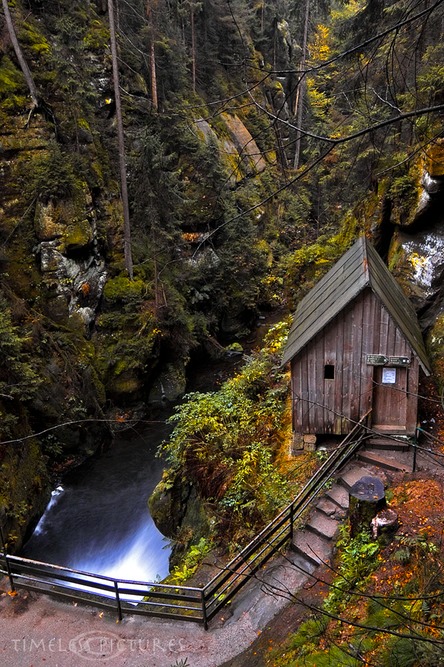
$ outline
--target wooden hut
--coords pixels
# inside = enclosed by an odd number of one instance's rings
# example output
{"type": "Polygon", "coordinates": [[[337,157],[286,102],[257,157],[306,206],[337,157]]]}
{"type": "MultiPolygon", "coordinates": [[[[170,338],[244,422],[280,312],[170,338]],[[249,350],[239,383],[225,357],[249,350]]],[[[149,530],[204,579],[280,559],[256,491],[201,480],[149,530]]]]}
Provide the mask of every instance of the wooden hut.
{"type": "Polygon", "coordinates": [[[299,303],[284,352],[283,363],[291,362],[291,377],[293,412],[293,427],[295,434],[346,434],[361,417],[371,410],[371,427],[380,433],[414,434],[417,421],[417,401],[419,373],[430,374],[430,368],[417,318],[412,306],[374,248],[362,236],[299,303]]]}

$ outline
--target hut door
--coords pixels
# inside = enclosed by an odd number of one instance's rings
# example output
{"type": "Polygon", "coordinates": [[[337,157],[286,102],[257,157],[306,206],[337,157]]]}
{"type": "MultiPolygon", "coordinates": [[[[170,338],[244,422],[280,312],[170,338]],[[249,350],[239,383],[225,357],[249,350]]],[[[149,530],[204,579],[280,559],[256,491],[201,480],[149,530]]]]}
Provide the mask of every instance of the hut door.
{"type": "Polygon", "coordinates": [[[374,366],[374,381],[372,415],[372,425],[374,429],[386,432],[401,432],[406,430],[407,420],[407,393],[408,369],[401,367],[392,368],[381,366],[374,366]]]}

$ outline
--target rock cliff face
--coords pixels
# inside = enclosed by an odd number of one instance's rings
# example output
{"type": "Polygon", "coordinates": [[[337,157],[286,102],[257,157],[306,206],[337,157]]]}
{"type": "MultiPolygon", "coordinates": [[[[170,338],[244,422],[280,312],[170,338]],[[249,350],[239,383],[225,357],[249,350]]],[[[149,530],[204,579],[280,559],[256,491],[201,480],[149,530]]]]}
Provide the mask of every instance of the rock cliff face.
{"type": "Polygon", "coordinates": [[[423,328],[433,336],[433,326],[444,310],[443,278],[444,274],[444,207],[444,142],[440,140],[434,145],[429,147],[416,167],[418,175],[418,184],[415,189],[416,205],[412,206],[408,219],[397,227],[392,246],[392,268],[407,290],[419,314],[423,328]]]}

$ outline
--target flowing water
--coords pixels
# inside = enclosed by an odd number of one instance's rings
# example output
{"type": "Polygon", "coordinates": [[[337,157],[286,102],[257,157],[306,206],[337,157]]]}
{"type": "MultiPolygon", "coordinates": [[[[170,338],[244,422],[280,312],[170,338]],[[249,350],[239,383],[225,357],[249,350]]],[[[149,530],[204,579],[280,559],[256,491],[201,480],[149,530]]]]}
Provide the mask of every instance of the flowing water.
{"type": "Polygon", "coordinates": [[[54,491],[44,514],[22,551],[22,556],[84,571],[116,578],[151,582],[168,575],[170,550],[169,542],[156,528],[149,513],[147,502],[150,495],[162,474],[163,462],[155,456],[158,444],[169,435],[165,424],[156,424],[138,431],[128,430],[118,435],[109,451],[97,458],[89,461],[68,474],[65,479],[54,491]]]}
{"type": "MultiPolygon", "coordinates": [[[[69,473],[54,491],[45,512],[20,555],[28,558],[118,579],[152,582],[165,577],[169,571],[170,543],[156,528],[149,513],[147,501],[161,477],[164,465],[155,455],[158,445],[168,437],[169,429],[163,422],[136,431],[128,430],[117,435],[110,450],[99,457],[90,460],[69,473]]],[[[197,359],[188,391],[208,391],[217,389],[222,382],[234,374],[238,366],[242,364],[242,358],[235,355],[217,362],[197,359]]],[[[262,321],[249,345],[257,344],[269,326],[262,321]]]]}

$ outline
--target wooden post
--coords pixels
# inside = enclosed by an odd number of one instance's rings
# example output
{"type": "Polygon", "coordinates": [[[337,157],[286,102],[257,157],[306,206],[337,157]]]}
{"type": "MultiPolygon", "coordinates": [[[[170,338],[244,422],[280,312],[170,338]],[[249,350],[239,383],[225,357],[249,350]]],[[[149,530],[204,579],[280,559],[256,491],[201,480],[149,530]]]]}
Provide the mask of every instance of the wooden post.
{"type": "Polygon", "coordinates": [[[119,621],[122,621],[123,616],[122,611],[121,604],[118,587],[118,583],[115,579],[114,584],[116,599],[117,604],[118,616],[119,621]]]}
{"type": "Polygon", "coordinates": [[[364,476],[354,484],[349,493],[350,507],[350,533],[352,538],[364,531],[372,535],[372,521],[378,512],[386,507],[386,502],[384,489],[384,485],[381,479],[377,477],[364,476]]]}

